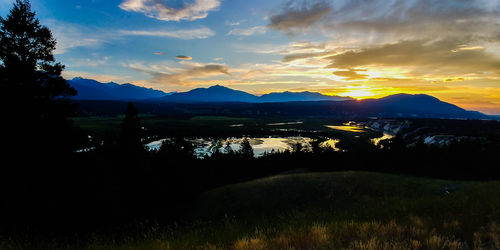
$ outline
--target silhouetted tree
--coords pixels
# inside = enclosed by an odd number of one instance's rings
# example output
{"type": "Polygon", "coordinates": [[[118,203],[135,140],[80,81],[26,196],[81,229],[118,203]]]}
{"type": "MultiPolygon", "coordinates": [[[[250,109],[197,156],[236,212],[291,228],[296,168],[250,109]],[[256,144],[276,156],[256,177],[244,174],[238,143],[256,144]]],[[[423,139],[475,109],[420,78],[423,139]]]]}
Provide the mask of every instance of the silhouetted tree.
{"type": "Polygon", "coordinates": [[[292,149],[293,147],[293,152],[296,153],[301,153],[303,149],[303,147],[302,143],[298,142],[294,144],[293,143],[292,149]]]}
{"type": "Polygon", "coordinates": [[[254,155],[252,146],[251,145],[248,139],[249,138],[244,138],[241,143],[239,153],[245,158],[253,158],[254,155]]]}
{"type": "Polygon", "coordinates": [[[231,155],[232,154],[234,153],[233,149],[232,149],[230,141],[228,140],[226,143],[224,148],[225,148],[226,153],[231,155]]]}
{"type": "Polygon", "coordinates": [[[312,140],[310,144],[311,144],[311,150],[313,154],[319,154],[323,152],[324,151],[321,146],[321,143],[322,141],[318,139],[314,139],[316,140],[312,140]]]}
{"type": "Polygon", "coordinates": [[[76,107],[68,99],[77,93],[60,75],[65,66],[55,61],[53,53],[56,48],[56,42],[48,28],[40,24],[31,8],[30,2],[26,0],[16,0],[9,14],[4,18],[0,18],[0,104],[4,119],[0,125],[1,143],[9,149],[3,152],[5,162],[0,169],[1,180],[0,195],[5,203],[0,207],[12,211],[1,214],[8,214],[8,219],[13,220],[15,225],[22,225],[21,219],[34,224],[36,213],[46,214],[35,219],[43,220],[59,213],[63,203],[60,197],[69,197],[71,180],[68,164],[72,159],[71,152],[77,149],[80,140],[86,138],[77,132],[68,117],[76,113],[76,107]]]}
{"type": "Polygon", "coordinates": [[[0,100],[8,113],[9,117],[7,135],[16,134],[16,136],[27,135],[34,144],[39,144],[38,149],[53,150],[56,146],[58,151],[72,149],[68,144],[74,143],[76,138],[69,136],[73,131],[71,122],[66,118],[75,113],[76,107],[70,103],[68,97],[76,95],[76,91],[60,76],[64,66],[55,61],[53,53],[56,47],[56,42],[48,28],[40,24],[31,8],[30,2],[26,0],[16,0],[8,16],[0,19],[0,100]]]}
{"type": "Polygon", "coordinates": [[[121,128],[118,141],[120,150],[124,151],[128,153],[140,153],[145,150],[145,149],[142,143],[142,137],[143,133],[140,120],[138,111],[132,103],[128,103],[127,107],[125,111],[125,116],[121,124],[121,128]]]}

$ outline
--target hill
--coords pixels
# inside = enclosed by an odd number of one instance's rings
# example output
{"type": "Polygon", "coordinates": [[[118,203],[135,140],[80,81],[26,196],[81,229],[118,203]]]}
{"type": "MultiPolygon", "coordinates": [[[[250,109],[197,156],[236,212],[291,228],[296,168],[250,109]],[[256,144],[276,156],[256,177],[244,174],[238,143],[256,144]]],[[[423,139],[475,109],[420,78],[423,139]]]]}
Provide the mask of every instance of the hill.
{"type": "MultiPolygon", "coordinates": [[[[125,244],[120,248],[149,249],[163,248],[168,249],[467,249],[471,248],[497,249],[500,232],[500,215],[497,210],[500,205],[500,182],[483,183],[448,181],[363,172],[338,172],[336,173],[312,173],[279,175],[219,188],[203,193],[189,208],[188,214],[193,215],[194,224],[181,230],[171,230],[164,232],[153,231],[125,244]]],[[[115,245],[111,242],[93,242],[92,248],[105,249],[115,245]]]]}
{"type": "Polygon", "coordinates": [[[124,84],[118,84],[113,82],[103,83],[94,80],[77,77],[67,82],[78,91],[78,95],[72,98],[76,100],[120,100],[124,101],[133,100],[147,100],[151,102],[193,103],[222,102],[239,102],[256,103],[279,102],[302,101],[332,101],[353,100],[349,97],[328,96],[313,92],[279,92],[266,94],[259,96],[217,85],[206,88],[197,88],[186,92],[172,93],[166,93],[162,91],[137,86],[128,83],[124,84]]]}
{"type": "Polygon", "coordinates": [[[257,97],[242,91],[235,90],[225,87],[219,85],[215,85],[208,88],[198,88],[191,90],[187,92],[175,93],[169,96],[164,97],[157,101],[165,102],[184,103],[195,103],[218,102],[256,102],[257,97]]]}
{"type": "Polygon", "coordinates": [[[313,92],[278,92],[266,94],[259,96],[254,95],[241,91],[236,90],[218,85],[207,88],[198,88],[186,92],[176,93],[161,99],[162,102],[185,103],[197,103],[220,102],[236,102],[257,103],[280,102],[309,101],[335,101],[352,100],[352,98],[346,97],[328,96],[313,92]]]}
{"type": "MultiPolygon", "coordinates": [[[[388,98],[381,100],[368,100],[356,101],[352,100],[342,101],[318,101],[284,102],[255,103],[241,102],[200,102],[194,103],[137,101],[136,105],[142,113],[168,116],[219,115],[232,116],[319,116],[343,119],[353,119],[373,117],[386,118],[437,118],[460,119],[493,119],[488,116],[478,112],[468,111],[456,106],[428,96],[421,97],[409,95],[402,95],[395,99],[388,98]]],[[[106,115],[118,115],[123,113],[127,102],[101,101],[90,101],[83,100],[79,101],[80,114],[85,116],[106,115]]]]}
{"type": "Polygon", "coordinates": [[[149,88],[140,87],[129,83],[123,84],[118,84],[113,82],[103,83],[90,79],[86,79],[78,77],[67,81],[70,85],[78,91],[78,95],[72,98],[78,100],[120,100],[124,101],[135,100],[142,100],[155,98],[159,98],[169,95],[162,91],[149,88]]]}

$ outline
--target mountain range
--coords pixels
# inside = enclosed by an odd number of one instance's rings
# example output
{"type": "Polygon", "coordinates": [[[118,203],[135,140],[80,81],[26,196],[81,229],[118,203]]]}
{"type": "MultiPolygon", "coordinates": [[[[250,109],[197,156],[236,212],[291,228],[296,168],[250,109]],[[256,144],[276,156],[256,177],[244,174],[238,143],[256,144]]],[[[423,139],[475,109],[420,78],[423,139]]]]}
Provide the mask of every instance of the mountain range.
{"type": "Polygon", "coordinates": [[[103,83],[94,80],[77,77],[67,82],[78,91],[78,95],[73,98],[76,100],[112,100],[129,101],[146,100],[158,102],[193,103],[220,102],[246,102],[253,103],[276,102],[305,101],[334,101],[353,100],[349,97],[328,96],[313,92],[290,92],[270,93],[259,96],[217,85],[206,88],[197,88],[186,92],[172,93],[166,93],[162,91],[137,86],[130,84],[118,84],[113,82],[103,83]]]}
{"type": "Polygon", "coordinates": [[[143,100],[161,98],[169,95],[169,94],[159,90],[155,90],[151,88],[146,88],[127,83],[125,84],[119,84],[112,82],[106,83],[102,83],[95,80],[77,77],[67,81],[70,86],[77,90],[78,94],[72,99],[79,100],[118,100],[122,101],[143,100]]]}
{"type": "Polygon", "coordinates": [[[310,92],[288,92],[271,93],[260,96],[253,95],[242,91],[235,90],[218,85],[207,88],[199,88],[180,93],[174,93],[168,96],[162,97],[160,101],[165,102],[188,103],[226,102],[238,102],[257,103],[280,102],[303,101],[336,101],[353,100],[349,97],[329,96],[318,93],[310,92]]]}
{"type": "Polygon", "coordinates": [[[434,97],[423,94],[412,95],[408,94],[397,94],[378,99],[355,100],[349,97],[329,96],[313,92],[283,92],[266,94],[259,96],[217,85],[206,88],[197,88],[186,92],[168,93],[158,90],[136,86],[131,84],[103,83],[94,80],[79,78],[75,78],[67,82],[78,91],[78,95],[73,98],[89,113],[102,113],[103,105],[95,105],[96,101],[119,101],[114,103],[106,102],[107,108],[110,112],[121,112],[123,104],[131,100],[139,104],[144,112],[163,114],[217,114],[242,115],[246,114],[301,115],[320,115],[350,117],[414,117],[437,118],[484,119],[496,119],[496,117],[490,116],[474,111],[468,111],[452,104],[444,102],[434,97]]]}

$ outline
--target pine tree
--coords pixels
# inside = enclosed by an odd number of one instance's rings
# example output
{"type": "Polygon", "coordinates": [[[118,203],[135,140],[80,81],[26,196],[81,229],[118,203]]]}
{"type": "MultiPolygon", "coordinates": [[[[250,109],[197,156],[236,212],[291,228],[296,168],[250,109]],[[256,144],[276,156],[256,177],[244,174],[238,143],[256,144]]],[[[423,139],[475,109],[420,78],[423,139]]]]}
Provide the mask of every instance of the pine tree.
{"type": "Polygon", "coordinates": [[[53,54],[56,47],[56,41],[47,27],[41,25],[35,15],[28,0],[16,0],[6,19],[0,17],[0,101],[10,119],[4,132],[8,135],[25,136],[40,148],[54,151],[54,147],[58,147],[58,150],[72,149],[66,144],[74,142],[74,138],[68,135],[74,130],[67,117],[75,113],[76,109],[70,102],[68,97],[76,95],[76,91],[62,78],[61,74],[64,67],[61,63],[55,62],[53,54]]]}
{"type": "Polygon", "coordinates": [[[253,158],[254,155],[252,146],[251,145],[248,139],[249,138],[244,138],[241,143],[239,153],[245,158],[253,158]]]}
{"type": "Polygon", "coordinates": [[[130,153],[139,153],[145,149],[142,143],[142,135],[143,133],[140,120],[138,111],[132,103],[128,103],[127,107],[125,111],[125,116],[122,122],[121,127],[119,138],[118,142],[121,150],[130,153]]]}
{"type": "Polygon", "coordinates": [[[74,175],[68,174],[72,167],[72,152],[77,149],[79,140],[85,139],[73,126],[68,117],[76,112],[76,108],[67,98],[77,93],[60,75],[65,66],[55,61],[53,54],[57,44],[48,28],[40,24],[31,8],[30,2],[26,0],[16,0],[12,8],[6,18],[0,18],[0,105],[3,119],[0,125],[0,142],[4,148],[2,154],[4,163],[0,168],[0,196],[3,200],[0,216],[3,225],[21,225],[46,218],[51,218],[51,223],[56,224],[58,211],[67,204],[60,199],[71,193],[67,187],[74,175]]]}

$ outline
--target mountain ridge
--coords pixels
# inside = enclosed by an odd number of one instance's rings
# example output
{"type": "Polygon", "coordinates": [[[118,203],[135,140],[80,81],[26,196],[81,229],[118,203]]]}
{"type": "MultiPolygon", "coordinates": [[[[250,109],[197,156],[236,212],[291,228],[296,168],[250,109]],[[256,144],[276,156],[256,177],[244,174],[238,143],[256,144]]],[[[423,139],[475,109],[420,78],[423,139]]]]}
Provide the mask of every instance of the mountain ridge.
{"type": "Polygon", "coordinates": [[[72,98],[78,100],[142,100],[156,98],[161,98],[170,94],[159,90],[137,86],[129,83],[121,84],[113,82],[104,83],[91,79],[87,79],[80,77],[76,77],[70,80],[67,80],[68,84],[77,90],[78,94],[72,98]]]}
{"type": "Polygon", "coordinates": [[[160,104],[164,111],[159,111],[155,108],[155,112],[176,113],[175,108],[182,110],[185,114],[196,113],[211,113],[210,109],[214,110],[220,114],[230,110],[229,114],[288,114],[305,115],[309,114],[322,115],[360,116],[399,117],[424,117],[470,119],[498,119],[498,117],[486,115],[476,111],[469,111],[450,103],[444,102],[435,97],[424,94],[396,94],[377,99],[356,100],[350,97],[328,96],[320,93],[307,91],[299,92],[277,92],[266,94],[260,96],[218,85],[211,86],[207,88],[196,88],[186,92],[170,93],[136,86],[132,84],[101,83],[94,80],[78,78],[68,81],[80,92],[74,100],[115,101],[139,101],[154,104],[160,104]]]}
{"type": "Polygon", "coordinates": [[[219,85],[215,85],[207,88],[197,88],[186,92],[174,93],[173,94],[162,98],[158,101],[169,102],[192,103],[221,102],[243,102],[256,103],[279,102],[304,101],[335,101],[354,100],[349,97],[329,96],[316,92],[311,92],[307,91],[301,92],[292,92],[288,91],[282,92],[276,92],[260,95],[262,96],[253,95],[246,92],[233,89],[219,85]]]}

